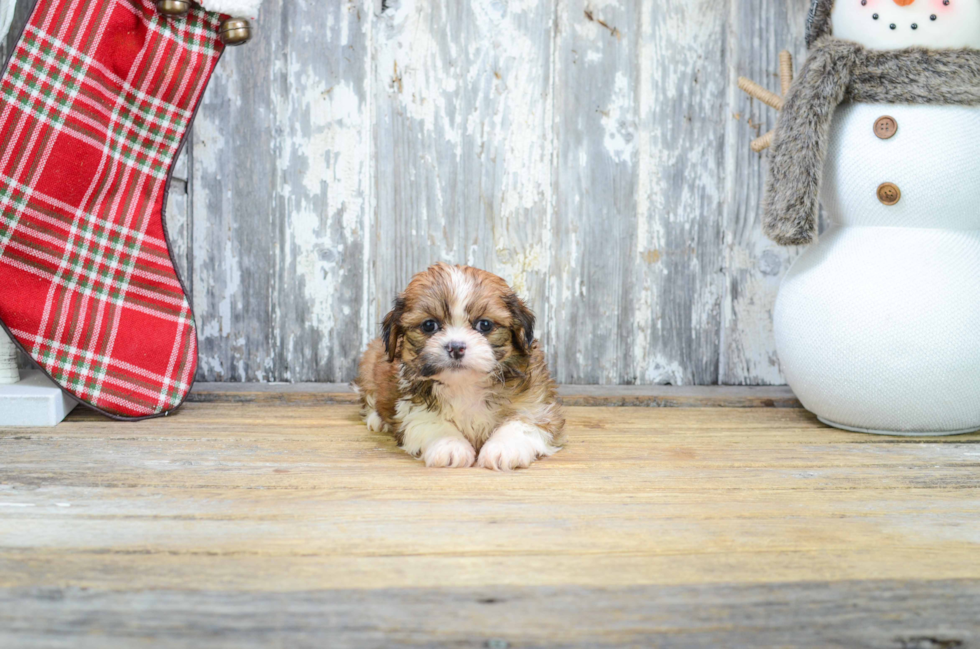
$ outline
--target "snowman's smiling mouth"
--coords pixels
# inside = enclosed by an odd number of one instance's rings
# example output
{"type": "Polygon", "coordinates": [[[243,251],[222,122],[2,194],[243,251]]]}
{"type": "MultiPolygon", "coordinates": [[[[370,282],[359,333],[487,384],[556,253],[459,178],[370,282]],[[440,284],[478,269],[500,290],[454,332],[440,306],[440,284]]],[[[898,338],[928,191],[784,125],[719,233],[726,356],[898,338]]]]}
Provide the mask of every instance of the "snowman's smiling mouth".
{"type": "MultiPolygon", "coordinates": [[[[929,20],[934,22],[938,20],[938,15],[933,14],[929,16],[929,20]]],[[[918,23],[914,22],[910,26],[911,30],[917,30],[919,27],[918,23]]],[[[871,16],[874,21],[879,21],[880,16],[877,12],[871,16]]],[[[890,23],[888,27],[892,30],[896,30],[898,27],[896,23],[890,23]]]]}
{"type": "MultiPolygon", "coordinates": [[[[890,30],[895,31],[899,29],[899,24],[896,22],[889,22],[888,27],[890,30]]],[[[919,30],[919,25],[918,21],[914,21],[909,24],[909,28],[913,31],[919,30]]],[[[877,12],[871,15],[872,21],[878,21],[883,17],[877,12]]],[[[929,21],[934,22],[938,21],[938,15],[934,14],[930,14],[928,17],[929,21]]],[[[862,6],[866,6],[868,0],[862,0],[862,6]]],[[[948,5],[950,0],[947,0],[944,4],[948,5]]],[[[900,3],[896,3],[903,7],[900,3]]]]}

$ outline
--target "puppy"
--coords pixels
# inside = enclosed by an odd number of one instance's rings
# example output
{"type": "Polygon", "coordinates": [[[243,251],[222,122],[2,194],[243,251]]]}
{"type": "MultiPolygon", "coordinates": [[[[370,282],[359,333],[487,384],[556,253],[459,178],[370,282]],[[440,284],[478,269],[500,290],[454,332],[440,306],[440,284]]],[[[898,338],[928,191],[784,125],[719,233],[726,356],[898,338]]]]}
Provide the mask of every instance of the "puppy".
{"type": "Polygon", "coordinates": [[[542,351],[534,336],[534,316],[502,278],[478,269],[440,263],[415,276],[384,319],[381,338],[372,342],[363,356],[354,386],[361,395],[364,419],[371,431],[392,433],[404,451],[423,460],[427,466],[457,468],[475,465],[492,470],[509,470],[528,467],[536,459],[556,453],[563,444],[564,417],[542,351]]]}

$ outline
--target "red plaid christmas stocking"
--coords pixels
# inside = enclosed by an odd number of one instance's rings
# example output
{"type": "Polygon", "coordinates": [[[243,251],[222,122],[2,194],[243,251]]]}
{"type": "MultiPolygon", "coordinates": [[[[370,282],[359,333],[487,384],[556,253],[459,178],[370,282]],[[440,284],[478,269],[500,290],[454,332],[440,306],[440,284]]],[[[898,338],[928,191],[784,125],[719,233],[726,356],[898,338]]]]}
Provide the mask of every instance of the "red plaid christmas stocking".
{"type": "Polygon", "coordinates": [[[197,363],[197,342],[193,316],[169,250],[163,215],[168,176],[223,47],[219,32],[224,17],[217,10],[252,15],[261,0],[205,0],[181,17],[163,15],[152,0],[38,0],[27,26],[5,68],[0,83],[0,320],[15,342],[67,392],[104,413],[117,418],[142,418],[168,414],[183,402],[193,382],[197,363]]]}

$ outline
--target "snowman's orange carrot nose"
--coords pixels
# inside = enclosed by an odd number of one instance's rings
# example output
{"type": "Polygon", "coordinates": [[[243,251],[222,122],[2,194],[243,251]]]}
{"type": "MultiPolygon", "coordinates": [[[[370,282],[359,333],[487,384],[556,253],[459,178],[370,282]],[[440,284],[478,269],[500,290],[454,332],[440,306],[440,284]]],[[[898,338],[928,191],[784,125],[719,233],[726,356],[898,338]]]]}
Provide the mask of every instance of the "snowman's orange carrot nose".
{"type": "Polygon", "coordinates": [[[893,0],[897,5],[902,6],[907,6],[913,4],[914,0],[893,0]]]}

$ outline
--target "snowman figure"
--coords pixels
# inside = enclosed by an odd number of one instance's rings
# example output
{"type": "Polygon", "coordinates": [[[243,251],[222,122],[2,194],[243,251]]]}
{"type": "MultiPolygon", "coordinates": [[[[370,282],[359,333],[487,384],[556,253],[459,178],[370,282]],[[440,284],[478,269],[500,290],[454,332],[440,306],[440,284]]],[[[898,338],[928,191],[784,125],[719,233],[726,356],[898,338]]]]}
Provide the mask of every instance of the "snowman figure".
{"type": "Polygon", "coordinates": [[[814,0],[808,23],[808,59],[789,91],[773,139],[763,216],[765,232],[783,245],[811,244],[785,275],[774,311],[774,327],[778,354],[788,382],[805,407],[830,426],[862,432],[907,435],[950,435],[980,430],[980,0],[814,0]],[[815,243],[818,206],[822,204],[830,227],[815,243]]]}

